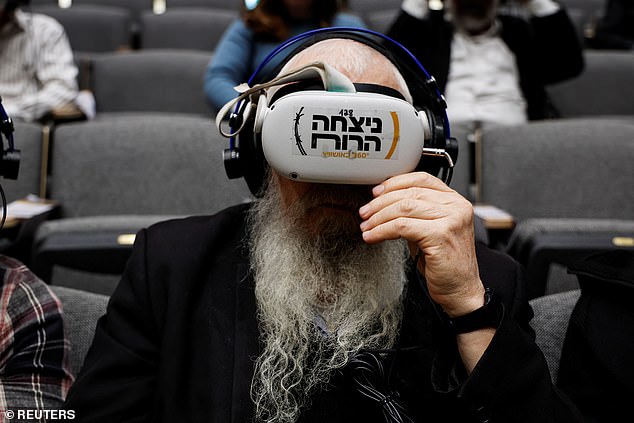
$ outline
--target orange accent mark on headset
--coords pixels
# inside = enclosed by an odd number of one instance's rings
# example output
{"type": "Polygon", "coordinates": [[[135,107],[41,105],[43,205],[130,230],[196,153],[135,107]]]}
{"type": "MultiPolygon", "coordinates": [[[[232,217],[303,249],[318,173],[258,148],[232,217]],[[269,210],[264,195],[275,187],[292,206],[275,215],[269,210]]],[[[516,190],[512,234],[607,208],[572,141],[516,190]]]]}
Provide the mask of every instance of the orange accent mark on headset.
{"type": "Polygon", "coordinates": [[[390,112],[390,114],[392,118],[394,126],[394,134],[392,143],[391,147],[389,151],[385,157],[385,160],[390,160],[394,152],[395,151],[400,138],[400,129],[398,115],[396,112],[390,112]]]}

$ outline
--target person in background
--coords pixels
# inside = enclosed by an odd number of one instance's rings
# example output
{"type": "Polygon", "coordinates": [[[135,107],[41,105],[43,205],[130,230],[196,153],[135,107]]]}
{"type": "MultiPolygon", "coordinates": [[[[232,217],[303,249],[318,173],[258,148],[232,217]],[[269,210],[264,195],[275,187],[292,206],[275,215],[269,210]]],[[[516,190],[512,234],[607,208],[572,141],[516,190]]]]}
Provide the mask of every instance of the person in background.
{"type": "Polygon", "coordinates": [[[234,87],[247,80],[261,62],[282,42],[293,36],[312,29],[331,26],[365,27],[363,21],[357,16],[341,12],[338,0],[262,0],[251,2],[245,2],[242,18],[234,22],[223,35],[207,68],[204,80],[204,92],[211,106],[217,111],[226,103],[238,95],[234,87]]]}
{"type": "Polygon", "coordinates": [[[79,112],[74,103],[78,95],[77,77],[78,70],[74,62],[73,54],[63,27],[54,19],[45,15],[23,12],[20,7],[28,6],[29,0],[3,0],[0,12],[0,92],[7,112],[13,119],[27,121],[37,121],[45,118],[55,110],[58,114],[79,112]]]}
{"type": "Polygon", "coordinates": [[[388,35],[400,42],[413,53],[436,79],[447,100],[449,120],[453,123],[518,124],[531,120],[557,117],[556,111],[549,101],[544,86],[577,76],[582,72],[584,65],[581,45],[574,27],[565,10],[551,0],[518,0],[531,15],[530,20],[498,14],[498,0],[447,0],[444,4],[438,0],[404,0],[401,12],[388,31],[388,35]]]}
{"type": "Polygon", "coordinates": [[[604,14],[597,24],[595,35],[592,40],[591,47],[599,49],[608,49],[627,50],[634,51],[634,1],[630,0],[607,0],[604,14]]]}

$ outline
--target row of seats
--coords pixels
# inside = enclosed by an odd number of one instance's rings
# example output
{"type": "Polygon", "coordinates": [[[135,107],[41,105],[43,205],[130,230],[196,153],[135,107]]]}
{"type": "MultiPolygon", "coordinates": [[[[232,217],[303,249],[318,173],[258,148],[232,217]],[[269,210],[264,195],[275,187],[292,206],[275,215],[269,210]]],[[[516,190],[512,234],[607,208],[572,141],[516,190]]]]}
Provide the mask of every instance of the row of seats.
{"type": "MultiPolygon", "coordinates": [[[[134,12],[139,12],[145,10],[168,10],[174,7],[208,7],[221,8],[233,10],[240,10],[244,0],[73,0],[31,0],[31,4],[36,5],[58,5],[66,7],[74,7],[80,5],[105,5],[121,7],[128,9],[134,12]]],[[[402,0],[341,0],[342,5],[353,11],[362,13],[401,7],[402,0]]]]}
{"type": "MultiPolygon", "coordinates": [[[[93,92],[96,102],[97,114],[116,112],[142,112],[149,111],[193,114],[211,116],[213,112],[203,94],[203,75],[213,53],[185,50],[141,50],[124,54],[108,53],[78,56],[80,71],[80,86],[93,92]]],[[[564,118],[604,115],[634,115],[634,63],[629,53],[615,51],[585,51],[586,66],[580,77],[546,88],[554,104],[564,118]]],[[[467,138],[461,128],[457,133],[457,138],[467,138]]]]}
{"type": "MultiPolygon", "coordinates": [[[[168,8],[160,13],[151,8],[149,2],[145,2],[146,6],[139,9],[132,7],[126,7],[116,2],[82,2],[69,8],[61,8],[53,2],[32,5],[31,11],[48,15],[54,18],[64,26],[73,50],[77,52],[102,52],[144,48],[180,48],[213,51],[225,30],[235,19],[239,18],[239,1],[231,2],[208,1],[184,2],[168,3],[168,8]]],[[[399,9],[398,5],[383,4],[384,8],[378,9],[360,7],[365,3],[353,3],[354,8],[350,11],[362,17],[371,29],[385,31],[394,18],[399,9]]]]}
{"type": "Polygon", "coordinates": [[[192,49],[212,52],[226,28],[240,15],[236,10],[205,8],[174,8],[163,14],[156,14],[150,10],[140,11],[136,18],[130,10],[115,6],[101,5],[92,5],[78,6],[67,9],[46,5],[32,7],[33,12],[41,13],[53,17],[64,26],[72,48],[77,53],[111,52],[142,48],[175,48],[192,49]]]}
{"type": "MultiPolygon", "coordinates": [[[[50,172],[42,173],[42,140],[33,124],[17,124],[16,137],[25,158],[20,179],[4,183],[10,200],[48,185],[48,197],[60,202],[63,219],[45,222],[37,231],[31,265],[46,281],[52,281],[52,264],[59,264],[70,268],[118,275],[129,253],[129,245],[121,240],[121,235],[135,233],[138,229],[171,216],[210,213],[251,198],[244,182],[226,180],[221,155],[228,141],[219,135],[210,119],[203,117],[154,113],[120,113],[92,121],[64,124],[55,128],[50,155],[50,172]]],[[[530,294],[534,298],[548,292],[547,281],[543,271],[544,257],[536,256],[533,248],[550,240],[542,234],[558,234],[556,246],[570,248],[634,248],[613,243],[613,238],[634,239],[634,191],[628,189],[634,179],[634,118],[587,117],[536,122],[514,127],[491,127],[484,130],[478,146],[478,170],[479,198],[474,202],[496,205],[514,215],[516,225],[507,249],[527,266],[534,262],[542,267],[534,272],[530,294]],[[584,241],[581,235],[592,238],[594,244],[584,241]]],[[[548,257],[561,261],[554,253],[548,252],[548,257]]]]}
{"type": "MultiPolygon", "coordinates": [[[[239,15],[240,1],[201,0],[195,1],[191,0],[169,1],[165,8],[157,8],[157,2],[146,0],[142,2],[125,2],[110,0],[81,1],[73,4],[71,8],[60,8],[55,1],[35,1],[32,11],[49,15],[58,20],[65,28],[74,52],[99,52],[146,48],[180,48],[213,51],[224,31],[239,15]]],[[[362,18],[370,29],[385,32],[396,17],[400,9],[400,1],[358,1],[349,1],[349,10],[362,18]]],[[[566,5],[571,18],[578,29],[581,40],[592,38],[595,25],[602,12],[603,0],[567,0],[561,3],[566,5]]],[[[518,6],[511,3],[506,8],[509,13],[515,13],[518,6]]]]}

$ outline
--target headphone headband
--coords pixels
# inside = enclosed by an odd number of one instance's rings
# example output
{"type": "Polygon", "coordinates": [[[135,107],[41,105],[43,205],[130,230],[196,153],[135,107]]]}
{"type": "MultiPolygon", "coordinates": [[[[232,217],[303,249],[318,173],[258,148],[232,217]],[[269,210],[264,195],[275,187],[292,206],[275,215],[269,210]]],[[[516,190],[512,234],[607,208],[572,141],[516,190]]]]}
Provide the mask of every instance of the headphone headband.
{"type": "Polygon", "coordinates": [[[274,49],[260,64],[248,80],[249,87],[273,78],[278,74],[286,62],[297,53],[309,46],[323,40],[335,38],[348,39],[359,42],[373,48],[391,61],[403,76],[414,99],[414,107],[430,108],[443,117],[447,137],[451,136],[446,111],[446,102],[437,85],[435,78],[429,74],[417,58],[405,47],[397,41],[381,33],[369,29],[352,27],[330,27],[317,29],[303,33],[291,38],[274,49]]]}

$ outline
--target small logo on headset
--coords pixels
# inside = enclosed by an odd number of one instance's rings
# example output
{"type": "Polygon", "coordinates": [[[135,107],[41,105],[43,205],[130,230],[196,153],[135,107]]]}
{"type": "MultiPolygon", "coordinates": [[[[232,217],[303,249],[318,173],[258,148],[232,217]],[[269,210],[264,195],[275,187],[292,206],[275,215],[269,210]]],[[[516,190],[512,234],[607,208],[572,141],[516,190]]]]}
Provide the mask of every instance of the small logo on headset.
{"type": "Polygon", "coordinates": [[[399,121],[397,112],[389,112],[393,129],[393,134],[384,133],[384,119],[378,116],[373,116],[368,113],[357,115],[353,109],[342,109],[336,114],[325,112],[320,113],[314,112],[308,114],[311,116],[310,131],[310,144],[307,151],[301,136],[303,134],[301,120],[307,114],[304,113],[305,107],[301,107],[296,113],[294,120],[294,132],[295,144],[300,155],[320,155],[324,157],[336,157],[353,159],[358,158],[390,159],[395,158],[394,154],[399,140],[399,121]],[[387,147],[386,142],[389,143],[389,151],[385,155],[380,153],[387,147]]]}

